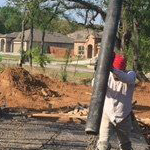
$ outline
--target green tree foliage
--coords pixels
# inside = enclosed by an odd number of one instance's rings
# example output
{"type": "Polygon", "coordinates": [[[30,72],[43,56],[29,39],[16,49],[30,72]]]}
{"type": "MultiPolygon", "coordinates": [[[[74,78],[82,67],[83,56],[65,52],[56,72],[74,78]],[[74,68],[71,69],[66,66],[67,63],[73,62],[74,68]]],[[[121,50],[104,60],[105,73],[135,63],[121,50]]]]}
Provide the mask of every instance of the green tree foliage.
{"type": "Polygon", "coordinates": [[[149,68],[150,60],[150,38],[149,37],[141,36],[140,41],[141,48],[140,53],[140,61],[144,71],[146,73],[150,72],[150,66],[149,68]]]}
{"type": "Polygon", "coordinates": [[[46,30],[50,30],[48,31],[52,32],[56,29],[55,26],[54,22],[56,22],[56,18],[58,18],[57,8],[55,11],[53,8],[46,7],[44,6],[40,6],[40,3],[39,6],[38,10],[36,14],[37,17],[35,17],[34,22],[36,27],[40,29],[42,31],[41,46],[41,50],[40,54],[43,55],[44,53],[44,42],[45,34],[46,30]]]}
{"type": "Polygon", "coordinates": [[[41,30],[43,31],[44,30],[48,30],[52,32],[55,30],[55,26],[54,22],[56,22],[56,18],[58,21],[58,14],[56,13],[54,13],[54,9],[52,8],[43,7],[39,7],[39,9],[36,15],[38,16],[35,18],[35,26],[41,30]]]}
{"type": "Polygon", "coordinates": [[[3,61],[1,54],[0,56],[0,62],[2,62],[2,59],[3,61]]]}
{"type": "Polygon", "coordinates": [[[133,50],[134,46],[132,45],[137,45],[138,59],[138,63],[141,65],[142,71],[146,72],[150,71],[150,68],[148,64],[150,63],[150,43],[149,45],[150,39],[149,37],[150,33],[150,10],[149,12],[150,5],[150,1],[148,0],[143,1],[137,0],[136,1],[132,0],[126,0],[124,4],[122,19],[122,25],[123,23],[121,30],[123,36],[123,33],[126,37],[125,42],[126,46],[128,42],[129,46],[130,47],[126,47],[126,51],[128,56],[129,56],[130,63],[129,66],[132,66],[133,60],[132,62],[134,55],[133,50]],[[136,34],[135,31],[135,27],[136,29],[136,34]],[[138,38],[138,41],[135,39],[138,38]]]}
{"type": "Polygon", "coordinates": [[[9,33],[14,32],[21,31],[21,27],[22,15],[20,11],[16,8],[15,7],[5,6],[6,7],[1,7],[0,10],[0,28],[1,26],[0,31],[2,33],[9,33]]]}
{"type": "MultiPolygon", "coordinates": [[[[40,67],[44,68],[47,64],[51,62],[50,58],[45,54],[41,55],[40,53],[41,51],[40,47],[36,47],[32,49],[31,54],[32,52],[33,61],[37,63],[39,66],[40,64],[40,67]]],[[[30,54],[30,51],[27,52],[27,58],[30,54]]]]}
{"type": "Polygon", "coordinates": [[[6,29],[4,24],[1,20],[0,23],[0,33],[5,34],[6,33],[6,29]]]}
{"type": "Polygon", "coordinates": [[[131,11],[135,14],[133,14],[134,16],[137,20],[137,23],[139,24],[137,24],[140,31],[140,34],[144,34],[145,36],[149,37],[150,33],[150,10],[149,12],[150,8],[150,1],[148,0],[143,0],[145,1],[138,0],[134,1],[132,0],[133,6],[133,11],[131,11]]]}
{"type": "Polygon", "coordinates": [[[61,19],[57,19],[54,23],[55,27],[55,31],[66,35],[67,34],[75,32],[77,30],[83,29],[84,27],[80,25],[76,24],[78,23],[70,22],[66,21],[68,20],[61,19]]]}

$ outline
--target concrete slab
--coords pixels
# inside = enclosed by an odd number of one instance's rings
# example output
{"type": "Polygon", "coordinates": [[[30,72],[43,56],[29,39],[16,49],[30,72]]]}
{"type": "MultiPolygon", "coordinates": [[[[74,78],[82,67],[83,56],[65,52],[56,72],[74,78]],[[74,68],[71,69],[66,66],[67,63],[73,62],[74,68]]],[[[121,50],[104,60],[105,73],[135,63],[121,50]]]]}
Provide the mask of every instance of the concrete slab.
{"type": "MultiPolygon", "coordinates": [[[[85,125],[85,124],[68,123],[54,122],[53,122],[49,119],[26,118],[24,116],[12,115],[10,116],[5,116],[0,119],[0,150],[85,150],[91,141],[90,136],[86,135],[84,131],[85,125]]],[[[133,144],[135,150],[146,150],[147,146],[148,146],[144,139],[138,132],[134,132],[138,130],[133,130],[132,137],[133,144]]],[[[114,134],[114,138],[111,140],[113,148],[112,150],[116,150],[118,147],[116,136],[114,134]]]]}
{"type": "MultiPolygon", "coordinates": [[[[131,139],[133,150],[150,150],[150,148],[146,142],[145,138],[143,136],[140,128],[137,121],[134,119],[132,122],[132,128],[131,139]]],[[[113,134],[110,140],[110,142],[112,147],[111,150],[119,150],[119,147],[116,133],[113,134]]],[[[92,137],[92,143],[96,143],[97,139],[99,138],[97,137],[92,137]]],[[[95,148],[96,147],[90,144],[89,148],[87,149],[90,150],[94,150],[95,148]]]]}

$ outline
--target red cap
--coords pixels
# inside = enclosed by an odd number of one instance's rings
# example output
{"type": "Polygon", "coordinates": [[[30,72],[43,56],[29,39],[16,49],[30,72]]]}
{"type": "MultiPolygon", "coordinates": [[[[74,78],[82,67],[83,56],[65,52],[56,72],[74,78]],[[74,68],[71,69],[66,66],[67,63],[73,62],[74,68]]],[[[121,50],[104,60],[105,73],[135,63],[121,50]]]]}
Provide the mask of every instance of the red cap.
{"type": "Polygon", "coordinates": [[[115,69],[124,70],[126,69],[127,61],[124,55],[120,54],[115,54],[115,60],[114,58],[113,66],[115,69]]]}

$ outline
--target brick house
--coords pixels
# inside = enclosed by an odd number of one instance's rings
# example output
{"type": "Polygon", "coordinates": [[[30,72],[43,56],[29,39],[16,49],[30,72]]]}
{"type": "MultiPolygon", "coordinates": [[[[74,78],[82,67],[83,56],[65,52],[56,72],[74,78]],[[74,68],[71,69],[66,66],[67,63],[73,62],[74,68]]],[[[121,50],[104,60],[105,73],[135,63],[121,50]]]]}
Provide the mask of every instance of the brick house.
{"type": "Polygon", "coordinates": [[[15,33],[5,34],[0,34],[0,52],[5,52],[3,53],[7,52],[5,53],[13,52],[13,40],[17,37],[18,33],[19,32],[13,32],[15,33]]]}
{"type": "Polygon", "coordinates": [[[74,39],[74,55],[79,55],[85,58],[92,58],[96,56],[100,51],[100,47],[102,36],[102,32],[97,32],[93,30],[88,29],[84,29],[84,30],[77,31],[73,33],[69,34],[68,33],[68,37],[70,37],[74,39]]]}
{"type": "MultiPolygon", "coordinates": [[[[55,55],[59,55],[60,57],[65,54],[67,50],[73,51],[74,45],[74,40],[67,36],[59,33],[54,33],[46,32],[44,41],[45,41],[44,45],[45,53],[53,54],[55,55]]],[[[18,33],[14,33],[3,35],[1,33],[0,38],[0,51],[3,52],[10,53],[19,54],[21,49],[21,37],[22,33],[20,32],[18,33]]],[[[43,33],[39,30],[34,29],[33,32],[33,47],[40,46],[41,44],[42,34],[43,33]]],[[[26,30],[25,32],[24,43],[24,49],[26,52],[29,48],[30,37],[30,30],[26,30]]]]}

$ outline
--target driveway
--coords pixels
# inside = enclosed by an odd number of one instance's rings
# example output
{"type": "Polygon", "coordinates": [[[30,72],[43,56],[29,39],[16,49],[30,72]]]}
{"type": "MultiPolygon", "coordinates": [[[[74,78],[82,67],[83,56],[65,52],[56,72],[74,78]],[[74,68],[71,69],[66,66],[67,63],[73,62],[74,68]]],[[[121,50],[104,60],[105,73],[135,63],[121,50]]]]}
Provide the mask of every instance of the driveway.
{"type": "MultiPolygon", "coordinates": [[[[67,71],[75,72],[75,70],[78,72],[84,73],[83,72],[93,73],[94,71],[94,70],[91,66],[91,68],[86,67],[86,62],[85,65],[84,63],[85,67],[76,66],[75,64],[68,64],[67,69],[67,71]]],[[[58,70],[62,69],[62,68],[64,65],[64,63],[60,62],[52,62],[49,64],[47,64],[45,68],[58,69],[58,70]]],[[[0,63],[6,65],[18,65],[18,62],[16,61],[8,60],[4,60],[0,63]]],[[[40,66],[34,63],[33,62],[33,66],[37,67],[41,67],[40,66]]],[[[23,65],[28,66],[29,66],[29,63],[26,63],[23,65]]]]}

